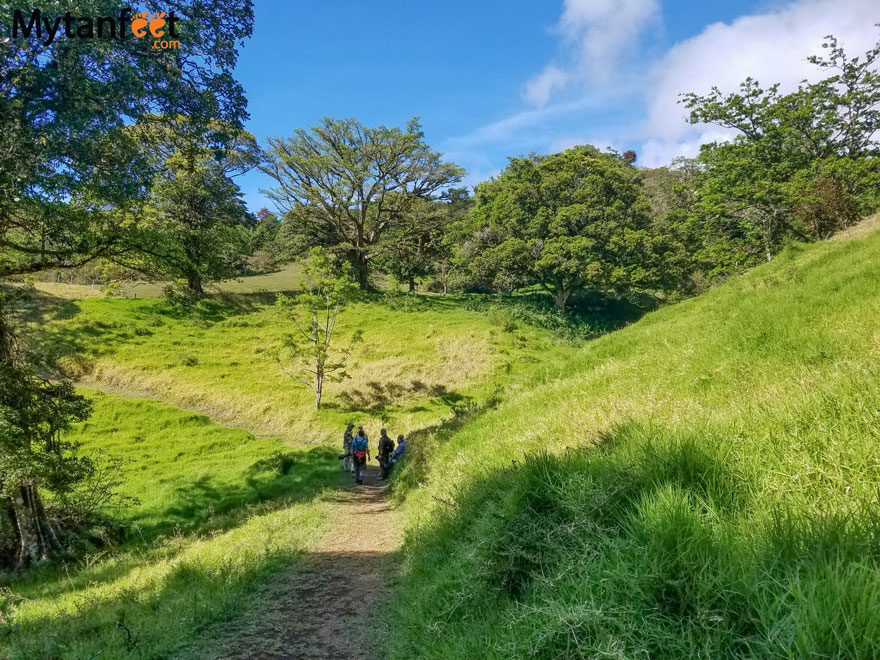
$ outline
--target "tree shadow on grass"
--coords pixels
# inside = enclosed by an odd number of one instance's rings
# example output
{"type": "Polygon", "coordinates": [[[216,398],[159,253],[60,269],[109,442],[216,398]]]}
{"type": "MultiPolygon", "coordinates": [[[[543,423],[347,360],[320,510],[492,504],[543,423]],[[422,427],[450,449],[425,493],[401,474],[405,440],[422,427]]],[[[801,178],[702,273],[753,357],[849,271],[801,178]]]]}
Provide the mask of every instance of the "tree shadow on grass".
{"type": "MultiPolygon", "coordinates": [[[[303,552],[294,545],[280,549],[239,542],[225,554],[217,549],[190,553],[186,545],[171,559],[159,557],[130,561],[123,571],[86,571],[66,582],[40,586],[39,598],[51,597],[59,608],[56,613],[51,607],[33,618],[19,622],[4,606],[5,619],[0,619],[0,646],[14,657],[104,657],[247,658],[380,657],[387,616],[370,626],[370,638],[365,640],[359,625],[365,612],[384,611],[389,587],[387,578],[395,564],[395,551],[344,549],[339,551],[303,552]],[[81,600],[63,610],[58,605],[66,592],[82,588],[81,600]],[[131,576],[131,582],[111,585],[99,595],[93,592],[94,583],[111,582],[131,576]],[[152,576],[150,564],[161,562],[158,575],[152,576]],[[140,579],[141,570],[148,579],[140,579]]],[[[380,498],[381,487],[363,492],[337,491],[341,501],[353,498],[380,498]]],[[[254,541],[266,534],[265,522],[255,519],[254,541]]],[[[364,518],[357,533],[370,534],[370,521],[364,518]]],[[[204,481],[197,488],[214,496],[215,490],[204,481]]],[[[281,528],[277,531],[284,536],[297,529],[295,517],[288,532],[281,528]]],[[[376,469],[372,467],[367,478],[375,482],[376,469]]],[[[375,506],[367,512],[382,514],[375,506]]]]}
{"type": "Polygon", "coordinates": [[[364,613],[382,611],[387,607],[384,581],[395,562],[393,552],[333,552],[311,553],[294,550],[268,550],[252,553],[246,566],[230,572],[221,564],[207,566],[196,558],[184,558],[175,562],[169,573],[159,578],[161,587],[150,593],[151,583],[117,591],[109,597],[80,602],[73,612],[57,615],[51,612],[18,624],[13,614],[7,623],[0,622],[0,646],[13,658],[72,657],[230,659],[381,657],[382,640],[387,632],[387,617],[380,617],[369,628],[367,640],[362,626],[364,613]],[[355,587],[352,582],[353,570],[368,577],[355,587]],[[357,653],[369,648],[367,656],[357,653]]]}
{"type": "Polygon", "coordinates": [[[69,562],[38,567],[21,574],[8,574],[10,587],[17,581],[24,587],[37,583],[59,595],[84,586],[91,582],[101,582],[120,578],[133,569],[128,560],[99,563],[94,561],[106,554],[111,556],[129,552],[148,552],[156,541],[172,536],[189,537],[226,531],[244,524],[250,519],[298,503],[310,501],[327,489],[341,488],[349,483],[340,468],[336,450],[325,447],[288,452],[295,458],[285,474],[274,473],[268,461],[259,461],[246,472],[244,484],[221,484],[208,475],[177,487],[174,504],[163,509],[152,509],[121,523],[125,531],[123,544],[101,549],[80,559],[78,563],[83,567],[72,579],[69,562]]]}
{"type": "Polygon", "coordinates": [[[377,381],[370,381],[364,387],[347,389],[336,396],[337,403],[332,403],[325,407],[332,407],[352,413],[359,412],[380,416],[398,408],[402,402],[421,394],[437,400],[451,406],[456,402],[469,398],[464,395],[448,391],[445,385],[439,384],[427,384],[414,378],[407,383],[393,382],[381,383],[377,381]]]}
{"type": "MultiPolygon", "coordinates": [[[[868,657],[871,653],[847,651],[834,629],[854,627],[853,641],[866,639],[865,631],[876,622],[859,614],[880,564],[876,543],[880,530],[876,506],[843,512],[790,502],[769,517],[763,514],[761,468],[733,454],[723,432],[705,428],[677,429],[653,424],[630,423],[607,429],[596,447],[571,449],[558,454],[513,455],[494,469],[480,468],[479,477],[434,499],[439,510],[413,532],[409,556],[414,558],[403,586],[411,601],[400,603],[400,613],[425,606],[417,594],[428,593],[445,607],[436,617],[419,619],[424,630],[449,631],[458,641],[486,631],[477,624],[488,607],[498,618],[498,638],[480,640],[484,644],[500,643],[512,611],[521,630],[537,629],[542,635],[541,647],[530,647],[528,634],[507,649],[512,657],[526,654],[526,647],[537,657],[566,657],[574,638],[589,644],[579,648],[584,657],[593,655],[620,630],[635,631],[624,654],[644,643],[643,631],[651,630],[654,653],[662,656],[697,655],[696,649],[715,649],[711,657],[738,657],[776,636],[771,628],[787,620],[813,625],[810,638],[823,644],[822,657],[868,657]],[[569,634],[552,635],[538,613],[552,606],[555,617],[574,622],[569,634]],[[583,629],[576,626],[583,601],[598,611],[619,612],[596,628],[596,619],[583,620],[583,629]],[[678,644],[682,638],[695,640],[689,654],[678,644]],[[724,627],[706,620],[707,611],[724,627]],[[829,590],[828,584],[847,586],[829,590]]],[[[760,656],[798,657],[796,638],[781,641],[780,651],[760,656]]],[[[410,650],[429,638],[417,634],[410,650]]]]}
{"type": "Polygon", "coordinates": [[[162,521],[154,523],[140,523],[136,517],[132,522],[138,525],[138,536],[150,541],[160,535],[183,531],[187,533],[197,532],[207,527],[212,531],[236,526],[253,513],[249,509],[256,505],[270,505],[274,501],[283,506],[312,499],[324,489],[341,486],[341,471],[336,450],[328,447],[313,447],[308,449],[290,451],[279,454],[279,460],[290,462],[285,466],[275,461],[263,459],[251,466],[244,475],[243,483],[234,484],[222,483],[210,475],[204,475],[193,482],[179,485],[175,490],[174,503],[161,511],[149,511],[149,518],[162,521]]]}

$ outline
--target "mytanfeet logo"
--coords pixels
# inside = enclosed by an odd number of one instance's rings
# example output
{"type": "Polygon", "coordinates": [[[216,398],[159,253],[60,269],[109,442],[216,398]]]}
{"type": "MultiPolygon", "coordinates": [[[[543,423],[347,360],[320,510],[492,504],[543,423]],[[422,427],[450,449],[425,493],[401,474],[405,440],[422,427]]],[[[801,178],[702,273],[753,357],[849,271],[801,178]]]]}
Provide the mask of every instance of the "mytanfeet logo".
{"type": "Polygon", "coordinates": [[[93,17],[85,16],[74,16],[69,12],[53,18],[43,15],[40,9],[34,9],[28,17],[22,10],[15,10],[13,15],[12,38],[30,38],[34,32],[37,38],[43,41],[43,46],[48,46],[57,38],[62,36],[68,39],[123,39],[130,33],[137,39],[148,37],[153,40],[152,49],[179,49],[181,44],[175,23],[181,19],[172,11],[168,14],[164,11],[152,13],[144,12],[134,13],[130,7],[121,11],[118,17],[114,16],[93,17]]]}

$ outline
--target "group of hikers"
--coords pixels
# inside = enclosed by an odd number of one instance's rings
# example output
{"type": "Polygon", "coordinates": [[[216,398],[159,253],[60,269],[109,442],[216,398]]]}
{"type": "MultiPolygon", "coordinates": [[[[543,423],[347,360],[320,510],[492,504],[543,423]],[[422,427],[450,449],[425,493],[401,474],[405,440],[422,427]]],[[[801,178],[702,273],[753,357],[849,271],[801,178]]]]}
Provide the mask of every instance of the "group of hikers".
{"type": "MultiPolygon", "coordinates": [[[[359,425],[353,435],[354,423],[349,423],[343,437],[343,452],[340,456],[343,461],[343,470],[349,471],[354,475],[357,484],[362,484],[366,473],[366,462],[370,460],[369,439],[363,427],[359,425]]],[[[387,434],[386,428],[382,428],[379,435],[377,460],[381,469],[381,479],[387,479],[394,465],[401,459],[405,449],[405,438],[403,434],[397,435],[397,447],[394,442],[387,434]]]]}

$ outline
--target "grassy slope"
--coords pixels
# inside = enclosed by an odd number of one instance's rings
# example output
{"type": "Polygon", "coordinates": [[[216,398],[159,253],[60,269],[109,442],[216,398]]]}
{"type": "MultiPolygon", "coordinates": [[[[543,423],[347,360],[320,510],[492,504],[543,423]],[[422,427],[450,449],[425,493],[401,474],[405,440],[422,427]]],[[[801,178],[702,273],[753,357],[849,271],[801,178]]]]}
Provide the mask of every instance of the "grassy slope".
{"type": "Polygon", "coordinates": [[[455,431],[438,435],[435,447],[416,446],[403,483],[426,482],[407,502],[412,518],[407,573],[401,586],[393,658],[537,658],[826,657],[871,658],[880,656],[880,392],[877,368],[880,346],[880,231],[865,238],[792,248],[770,263],[705,295],[649,315],[640,322],[591,344],[559,380],[508,399],[500,408],[455,431]],[[524,453],[548,452],[523,461],[524,453]]]}
{"type": "Polygon", "coordinates": [[[324,512],[320,491],[337,487],[341,480],[334,451],[320,448],[291,450],[279,439],[256,438],[247,432],[213,425],[207,418],[154,401],[133,400],[91,392],[96,413],[72,434],[88,454],[100,450],[129,460],[120,493],[140,497],[140,504],[120,513],[119,521],[127,524],[132,541],[120,547],[108,547],[71,563],[40,569],[7,583],[11,590],[0,593],[0,658],[47,658],[131,657],[138,658],[179,657],[178,650],[213,623],[235,612],[281,569],[290,569],[310,538],[319,530],[324,512]],[[291,458],[283,471],[272,458],[279,451],[291,458]]]}
{"type": "Polygon", "coordinates": [[[215,624],[258,601],[264,585],[280,570],[295,570],[297,558],[319,530],[326,511],[323,494],[341,486],[336,445],[343,421],[396,421],[403,430],[442,426],[445,420],[486,400],[497,383],[513,387],[574,351],[521,324],[515,331],[503,331],[504,319],[464,309],[458,299],[401,300],[397,311],[375,303],[362,303],[345,310],[340,327],[343,334],[351,333],[355,321],[363,327],[367,340],[358,347],[345,389],[329,388],[326,409],[314,414],[310,393],[283,375],[264,353],[285,330],[262,295],[222,302],[206,301],[195,314],[181,316],[160,300],[108,300],[50,301],[30,311],[41,332],[31,336],[67,359],[84,354],[95,378],[120,390],[152,391],[157,397],[195,405],[237,424],[281,431],[288,439],[267,438],[213,424],[208,417],[156,401],[83,390],[95,403],[95,414],[71,434],[88,452],[99,449],[129,460],[120,492],[140,498],[140,504],[116,515],[128,531],[129,541],[59,566],[42,568],[21,576],[0,576],[0,658],[86,657],[186,657],[188,642],[201,638],[215,624]],[[292,457],[292,467],[281,475],[273,469],[278,451],[292,457]]]}
{"type": "Polygon", "coordinates": [[[486,314],[464,309],[459,299],[434,297],[407,303],[397,311],[380,303],[362,302],[343,310],[336,331],[343,342],[358,328],[363,330],[364,342],[358,345],[347,368],[352,379],[326,386],[322,412],[315,414],[313,392],[282,372],[270,356],[289,329],[264,298],[240,297],[234,302],[205,301],[196,315],[180,317],[161,300],[113,300],[89,299],[66,303],[43,328],[51,349],[79,363],[75,365],[95,379],[124,388],[147,391],[183,406],[207,411],[216,418],[278,434],[300,445],[313,445],[336,439],[341,425],[355,417],[372,427],[384,424],[408,432],[435,423],[469,401],[485,398],[493,383],[508,384],[537,370],[537,363],[563,362],[573,350],[556,344],[548,333],[524,327],[506,333],[486,314]]]}

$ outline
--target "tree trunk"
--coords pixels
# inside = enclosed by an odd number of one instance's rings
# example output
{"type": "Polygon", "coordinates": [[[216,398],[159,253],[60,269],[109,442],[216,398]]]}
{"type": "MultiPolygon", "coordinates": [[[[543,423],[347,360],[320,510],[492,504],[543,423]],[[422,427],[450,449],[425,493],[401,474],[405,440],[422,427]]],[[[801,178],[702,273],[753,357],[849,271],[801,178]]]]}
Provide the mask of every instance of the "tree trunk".
{"type": "Polygon", "coordinates": [[[13,567],[16,561],[20,543],[15,523],[15,518],[11,501],[4,498],[0,498],[0,569],[13,567]]]}
{"type": "Polygon", "coordinates": [[[323,377],[319,374],[316,381],[316,410],[319,410],[322,396],[323,382],[323,377]]]}
{"type": "Polygon", "coordinates": [[[408,282],[409,288],[409,292],[415,292],[415,282],[413,277],[409,277],[408,282]]]}
{"type": "Polygon", "coordinates": [[[555,305],[561,310],[565,310],[568,301],[572,293],[572,291],[568,289],[558,289],[554,291],[553,296],[555,305]]]}
{"type": "Polygon", "coordinates": [[[369,288],[369,273],[368,260],[362,251],[354,251],[352,258],[353,273],[356,282],[361,290],[365,290],[369,288]]]}
{"type": "Polygon", "coordinates": [[[23,567],[29,564],[44,561],[60,551],[61,547],[54,528],[46,513],[40,496],[37,487],[31,484],[23,484],[17,490],[13,497],[13,512],[19,539],[19,547],[15,563],[16,567],[23,567]]]}
{"type": "Polygon", "coordinates": [[[190,290],[200,295],[204,294],[202,279],[198,273],[188,275],[188,286],[190,290]]]}

